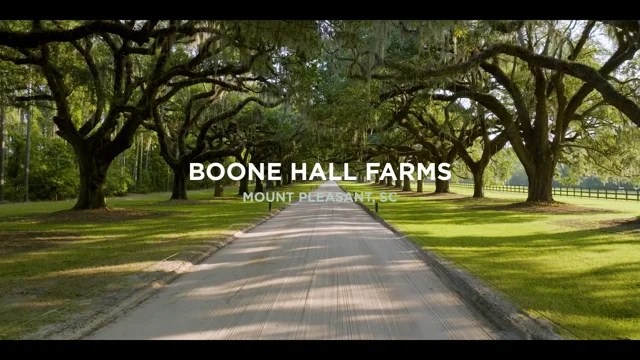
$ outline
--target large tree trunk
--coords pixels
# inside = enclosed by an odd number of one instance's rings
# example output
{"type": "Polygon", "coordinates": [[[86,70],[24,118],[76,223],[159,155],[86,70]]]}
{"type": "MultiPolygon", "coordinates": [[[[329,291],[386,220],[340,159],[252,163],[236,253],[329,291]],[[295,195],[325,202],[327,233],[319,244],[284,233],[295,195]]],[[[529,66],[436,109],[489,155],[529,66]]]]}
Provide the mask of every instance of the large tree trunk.
{"type": "Polygon", "coordinates": [[[73,209],[77,210],[106,208],[106,203],[105,189],[106,185],[106,177],[111,161],[107,161],[97,156],[95,152],[84,151],[80,149],[76,151],[80,173],[80,187],[78,199],[73,209]]]}
{"type": "Polygon", "coordinates": [[[395,166],[396,166],[394,170],[395,174],[399,175],[398,176],[396,182],[395,180],[395,184],[394,188],[402,188],[402,179],[403,178],[399,177],[400,171],[399,172],[400,168],[398,164],[397,161],[395,166]]]}
{"type": "Polygon", "coordinates": [[[187,170],[183,168],[179,167],[173,169],[174,175],[173,189],[171,199],[174,200],[188,200],[187,193],[187,170]]]}
{"type": "Polygon", "coordinates": [[[5,131],[4,127],[5,123],[6,110],[4,106],[0,110],[0,202],[4,201],[5,172],[5,131]]]}
{"type": "Polygon", "coordinates": [[[292,180],[289,172],[285,172],[283,176],[284,176],[284,184],[286,185],[290,185],[292,182],[292,180]]]}
{"type": "Polygon", "coordinates": [[[221,181],[216,181],[214,187],[214,197],[222,197],[224,193],[224,188],[221,181]]]}
{"type": "Polygon", "coordinates": [[[416,192],[421,193],[423,192],[423,180],[418,180],[417,183],[417,188],[416,192]]]}
{"type": "Polygon", "coordinates": [[[254,191],[254,193],[260,193],[264,192],[264,189],[262,181],[258,178],[256,178],[255,186],[254,191]]]}
{"type": "Polygon", "coordinates": [[[278,187],[282,186],[282,181],[280,180],[276,180],[275,182],[275,186],[278,187]]]}
{"type": "Polygon", "coordinates": [[[403,181],[403,187],[402,191],[411,191],[411,183],[409,178],[407,177],[405,177],[403,181]]]}
{"type": "Polygon", "coordinates": [[[267,180],[266,189],[273,189],[274,187],[274,181],[272,180],[267,180]]]}
{"type": "MultiPolygon", "coordinates": [[[[435,167],[435,187],[436,185],[435,193],[448,193],[450,192],[449,187],[449,180],[440,180],[438,176],[445,175],[439,171],[439,167],[440,163],[438,163],[435,167]]],[[[449,163],[451,163],[453,159],[455,153],[453,150],[448,153],[447,159],[445,161],[449,163]]]]}
{"type": "MultiPolygon", "coordinates": [[[[249,193],[249,180],[248,176],[244,176],[239,182],[239,187],[238,196],[242,196],[249,193]]],[[[243,157],[238,156],[236,157],[242,164],[245,169],[245,172],[248,172],[248,153],[247,151],[243,157]]]]}
{"type": "Polygon", "coordinates": [[[477,166],[473,171],[474,190],[473,197],[476,198],[483,198],[484,196],[484,184],[483,177],[485,169],[485,167],[481,166],[477,166]]]}
{"type": "Polygon", "coordinates": [[[531,174],[527,171],[528,181],[528,195],[527,202],[554,202],[552,188],[555,165],[551,162],[546,162],[540,161],[536,166],[535,171],[531,174]]]}
{"type": "Polygon", "coordinates": [[[243,195],[247,193],[249,193],[249,182],[248,177],[243,177],[239,182],[239,188],[238,195],[243,195]]]}
{"type": "Polygon", "coordinates": [[[393,181],[391,177],[386,177],[386,185],[389,186],[393,186],[393,181]]]}
{"type": "Polygon", "coordinates": [[[436,178],[435,183],[436,186],[435,193],[449,193],[449,181],[439,180],[441,179],[436,178]]]}

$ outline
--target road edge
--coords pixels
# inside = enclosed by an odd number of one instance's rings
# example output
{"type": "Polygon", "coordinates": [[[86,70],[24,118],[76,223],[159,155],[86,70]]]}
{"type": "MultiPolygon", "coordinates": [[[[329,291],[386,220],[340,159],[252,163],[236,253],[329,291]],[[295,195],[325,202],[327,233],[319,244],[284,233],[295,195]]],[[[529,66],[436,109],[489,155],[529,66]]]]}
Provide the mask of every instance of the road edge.
{"type": "Polygon", "coordinates": [[[242,228],[232,235],[213,245],[207,250],[200,255],[195,257],[185,264],[169,272],[164,276],[149,283],[137,290],[131,295],[129,295],[126,299],[104,311],[92,315],[87,319],[83,319],[81,322],[68,324],[64,329],[57,329],[51,330],[40,337],[41,340],[80,340],[89,336],[98,330],[113,322],[156,294],[182,275],[188,273],[197,265],[201,263],[210,257],[218,251],[238,239],[241,235],[246,233],[276,216],[286,209],[299,201],[297,198],[296,200],[283,206],[253,223],[242,228]]]}
{"type": "MultiPolygon", "coordinates": [[[[490,321],[501,329],[515,331],[525,340],[565,340],[562,336],[555,332],[550,324],[540,319],[534,318],[509,301],[505,299],[481,281],[460,268],[454,266],[452,262],[428,250],[424,249],[408,236],[387,222],[363,203],[354,202],[375,220],[389,230],[400,237],[414,249],[419,258],[436,271],[437,274],[447,280],[447,284],[490,321]]],[[[340,190],[347,192],[340,184],[340,190]]]]}

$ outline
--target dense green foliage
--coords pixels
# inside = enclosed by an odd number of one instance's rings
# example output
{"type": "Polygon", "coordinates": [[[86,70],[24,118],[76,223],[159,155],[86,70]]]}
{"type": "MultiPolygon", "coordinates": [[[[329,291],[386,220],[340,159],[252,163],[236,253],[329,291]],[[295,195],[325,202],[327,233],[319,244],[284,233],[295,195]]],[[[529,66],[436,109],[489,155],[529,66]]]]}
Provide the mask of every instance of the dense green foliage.
{"type": "MultiPolygon", "coordinates": [[[[362,178],[365,163],[451,162],[455,180],[474,180],[478,197],[484,184],[532,184],[529,200],[553,200],[548,190],[554,185],[594,187],[607,186],[633,187],[640,184],[640,158],[637,96],[638,30],[632,21],[114,21],[98,21],[0,21],[0,105],[5,109],[4,199],[16,201],[59,199],[80,197],[75,208],[101,207],[105,196],[173,190],[173,199],[187,199],[187,190],[214,186],[206,181],[190,182],[185,176],[189,162],[283,162],[349,162],[362,178]]],[[[435,191],[448,192],[448,184],[442,181],[435,191]]],[[[248,184],[241,183],[239,192],[249,191],[248,184]]]]}

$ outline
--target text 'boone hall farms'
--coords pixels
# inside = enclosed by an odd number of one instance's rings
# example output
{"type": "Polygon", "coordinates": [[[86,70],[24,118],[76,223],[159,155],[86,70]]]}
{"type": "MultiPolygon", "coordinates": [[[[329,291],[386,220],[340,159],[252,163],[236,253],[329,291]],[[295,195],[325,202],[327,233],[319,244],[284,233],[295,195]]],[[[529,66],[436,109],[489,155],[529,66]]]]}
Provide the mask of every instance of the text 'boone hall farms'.
{"type": "MultiPolygon", "coordinates": [[[[259,179],[265,181],[265,164],[261,163],[257,166],[251,163],[246,167],[241,163],[233,163],[226,168],[221,163],[212,163],[207,166],[206,171],[203,163],[190,163],[190,170],[189,179],[195,181],[204,180],[205,176],[213,181],[221,180],[225,176],[234,181],[243,180],[248,174],[249,180],[259,179]]],[[[420,163],[416,166],[410,163],[400,163],[398,175],[388,162],[380,173],[380,163],[367,163],[366,168],[366,175],[367,181],[371,181],[372,177],[379,174],[381,181],[389,177],[394,181],[405,178],[416,180],[413,174],[417,172],[417,181],[429,178],[433,181],[436,177],[436,167],[433,162],[426,166],[420,163]]],[[[301,176],[302,181],[310,180],[355,181],[358,177],[349,174],[349,163],[344,163],[344,176],[334,176],[334,163],[329,163],[329,176],[327,177],[320,163],[316,163],[307,179],[307,163],[299,164],[292,163],[291,168],[292,181],[298,180],[297,175],[301,176]]],[[[267,163],[266,179],[275,181],[282,180],[280,173],[281,163],[267,163]]],[[[450,163],[439,163],[437,169],[437,178],[445,182],[451,178],[450,163]]]]}

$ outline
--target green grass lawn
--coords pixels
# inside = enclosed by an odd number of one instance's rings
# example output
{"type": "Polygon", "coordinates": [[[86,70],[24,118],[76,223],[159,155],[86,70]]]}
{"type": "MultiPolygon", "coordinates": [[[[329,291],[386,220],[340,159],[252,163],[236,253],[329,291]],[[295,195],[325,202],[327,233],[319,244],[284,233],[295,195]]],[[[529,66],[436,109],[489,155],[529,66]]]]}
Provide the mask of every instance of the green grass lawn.
{"type": "MultiPolygon", "coordinates": [[[[479,276],[509,299],[534,316],[545,317],[560,325],[559,332],[570,339],[575,334],[580,339],[616,339],[621,338],[640,339],[640,218],[640,203],[632,201],[585,199],[557,196],[555,200],[567,204],[533,209],[513,205],[526,200],[526,194],[486,191],[486,199],[471,199],[472,189],[451,185],[451,191],[459,195],[432,196],[433,186],[425,184],[424,194],[402,193],[396,203],[380,203],[378,214],[392,225],[405,233],[421,246],[451,260],[468,271],[479,276]]],[[[341,182],[350,191],[373,191],[377,200],[381,191],[391,192],[400,190],[375,185],[341,182]]],[[[366,204],[373,209],[374,204],[366,204]]]]}
{"type": "MultiPolygon", "coordinates": [[[[213,199],[213,190],[190,191],[188,201],[168,201],[170,193],[158,193],[107,199],[112,211],[66,211],[74,205],[74,201],[20,203],[0,205],[0,339],[23,338],[47,327],[90,315],[93,311],[116,304],[137,288],[174,269],[184,261],[188,261],[238,230],[268,215],[268,203],[245,202],[237,195],[237,188],[226,188],[224,198],[213,199]]],[[[279,187],[275,191],[293,191],[295,200],[299,191],[310,191],[318,182],[279,187]]],[[[273,212],[286,203],[274,202],[273,212]]]]}

